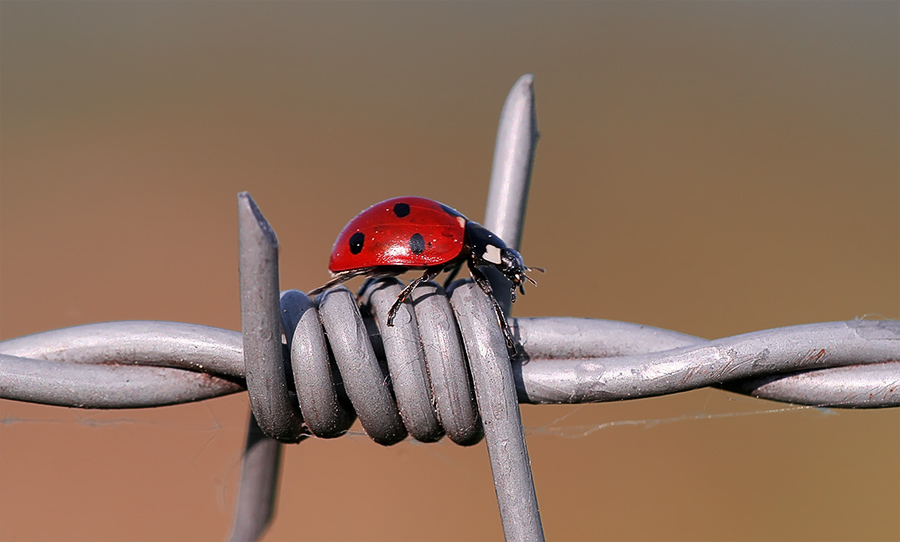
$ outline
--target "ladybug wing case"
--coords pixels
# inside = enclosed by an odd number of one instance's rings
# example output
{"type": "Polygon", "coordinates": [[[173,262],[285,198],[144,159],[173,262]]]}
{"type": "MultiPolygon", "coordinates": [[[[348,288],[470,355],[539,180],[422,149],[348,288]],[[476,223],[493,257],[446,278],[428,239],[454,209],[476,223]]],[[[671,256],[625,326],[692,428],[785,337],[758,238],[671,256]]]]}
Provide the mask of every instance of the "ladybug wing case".
{"type": "Polygon", "coordinates": [[[419,268],[448,263],[460,255],[465,245],[465,217],[454,210],[429,199],[416,197],[401,197],[387,200],[370,207],[355,217],[340,233],[332,251],[328,270],[334,273],[367,267],[396,266],[419,268]]]}

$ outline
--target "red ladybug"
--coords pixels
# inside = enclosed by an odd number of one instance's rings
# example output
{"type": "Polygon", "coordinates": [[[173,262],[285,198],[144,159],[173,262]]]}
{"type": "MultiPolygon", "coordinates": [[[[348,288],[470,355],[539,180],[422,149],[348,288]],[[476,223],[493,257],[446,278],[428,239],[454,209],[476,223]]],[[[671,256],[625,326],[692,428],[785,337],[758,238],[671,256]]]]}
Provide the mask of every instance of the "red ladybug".
{"type": "Polygon", "coordinates": [[[314,295],[357,276],[381,277],[398,275],[412,269],[423,269],[424,273],[405,287],[389,311],[387,323],[390,327],[400,306],[420,283],[434,279],[443,271],[449,272],[445,285],[450,283],[465,261],[473,278],[491,300],[509,346],[514,346],[508,326],[499,305],[493,296],[489,280],[478,266],[494,266],[512,282],[511,300],[515,301],[517,288],[524,294],[524,282],[537,283],[524,272],[543,269],[526,267],[520,254],[507,246],[500,238],[479,224],[468,219],[453,208],[427,198],[408,196],[390,199],[376,204],[357,215],[339,234],[332,251],[329,266],[334,278],[309,293],[314,295]]]}

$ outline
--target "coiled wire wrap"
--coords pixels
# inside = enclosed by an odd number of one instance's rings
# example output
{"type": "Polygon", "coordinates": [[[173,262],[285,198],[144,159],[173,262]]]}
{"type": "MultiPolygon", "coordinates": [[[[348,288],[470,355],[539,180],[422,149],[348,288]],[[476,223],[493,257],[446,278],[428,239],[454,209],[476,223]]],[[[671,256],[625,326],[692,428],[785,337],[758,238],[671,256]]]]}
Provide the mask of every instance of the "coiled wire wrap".
{"type": "MultiPolygon", "coordinates": [[[[386,445],[397,443],[409,435],[422,442],[435,442],[446,434],[457,444],[471,445],[480,441],[483,435],[465,352],[466,348],[488,344],[482,337],[463,338],[460,329],[471,330],[473,326],[458,326],[458,312],[475,311],[483,327],[500,328],[488,299],[470,283],[459,281],[451,298],[435,283],[425,283],[415,290],[411,302],[401,306],[393,326],[387,326],[387,313],[403,286],[396,278],[368,282],[360,298],[362,312],[351,292],[342,286],[323,292],[316,303],[298,290],[281,292],[280,303],[290,370],[279,368],[280,372],[292,374],[296,403],[289,396],[289,389],[278,385],[270,386],[264,398],[250,403],[258,405],[254,413],[258,419],[268,415],[260,412],[266,405],[291,404],[290,419],[273,420],[263,431],[274,438],[293,443],[306,433],[329,439],[344,434],[357,416],[368,435],[378,443],[386,445]],[[293,429],[302,425],[304,430],[298,432],[293,429]]],[[[484,354],[501,360],[509,354],[495,344],[484,354]]]]}
{"type": "Polygon", "coordinates": [[[365,312],[376,315],[377,329],[371,337],[353,295],[343,286],[322,293],[318,308],[302,293],[295,290],[282,293],[281,301],[291,352],[298,401],[308,430],[319,437],[341,436],[353,422],[355,413],[369,436],[381,444],[394,444],[409,435],[425,443],[439,440],[446,432],[455,443],[473,444],[482,438],[477,414],[453,311],[441,288],[433,283],[416,290],[413,298],[414,312],[405,304],[398,313],[394,327],[386,326],[386,314],[402,287],[395,278],[369,283],[362,298],[365,312]],[[334,362],[325,355],[323,331],[330,343],[334,362]],[[422,326],[417,325],[416,312],[428,312],[422,326]],[[383,355],[380,362],[374,343],[383,355]],[[428,335],[428,340],[420,339],[419,334],[428,335]],[[332,363],[340,370],[332,372],[332,363]]]}

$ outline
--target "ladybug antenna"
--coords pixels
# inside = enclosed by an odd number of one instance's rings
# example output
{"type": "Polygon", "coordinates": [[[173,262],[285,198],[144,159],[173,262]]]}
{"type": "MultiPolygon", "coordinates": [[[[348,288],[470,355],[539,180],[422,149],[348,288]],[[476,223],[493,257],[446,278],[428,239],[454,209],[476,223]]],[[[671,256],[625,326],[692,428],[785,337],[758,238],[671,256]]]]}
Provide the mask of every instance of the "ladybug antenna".
{"type": "MultiPolygon", "coordinates": [[[[518,285],[520,290],[523,295],[525,294],[524,286],[525,280],[526,280],[535,286],[537,286],[537,282],[532,278],[524,273],[520,276],[525,279],[520,281],[518,285]]],[[[540,267],[527,267],[527,266],[523,269],[528,272],[534,271],[545,272],[545,269],[540,267]]]]}
{"type": "MultiPolygon", "coordinates": [[[[537,287],[537,282],[523,272],[517,274],[513,280],[511,288],[511,294],[510,298],[513,303],[515,302],[517,295],[517,288],[521,294],[525,295],[524,285],[526,281],[531,283],[537,287]]],[[[524,267],[527,270],[531,271],[531,268],[524,267]]]]}
{"type": "Polygon", "coordinates": [[[513,300],[515,297],[515,291],[517,287],[523,296],[526,293],[524,287],[526,281],[531,283],[537,287],[537,282],[533,279],[523,273],[519,276],[525,280],[520,280],[513,284],[512,291],[513,289],[513,300]]]}
{"type": "Polygon", "coordinates": [[[543,272],[543,268],[525,266],[521,256],[517,251],[505,247],[500,250],[501,261],[494,264],[512,282],[510,294],[511,301],[515,302],[518,290],[521,294],[525,294],[524,283],[529,282],[536,286],[537,282],[525,273],[533,270],[543,272]]]}

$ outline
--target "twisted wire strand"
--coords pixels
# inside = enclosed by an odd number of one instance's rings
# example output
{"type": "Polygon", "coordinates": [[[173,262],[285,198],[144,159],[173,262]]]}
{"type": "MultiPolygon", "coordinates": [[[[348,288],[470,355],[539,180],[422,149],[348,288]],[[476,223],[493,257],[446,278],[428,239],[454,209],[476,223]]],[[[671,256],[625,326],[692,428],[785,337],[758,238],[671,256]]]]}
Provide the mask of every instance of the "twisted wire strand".
{"type": "MultiPolygon", "coordinates": [[[[854,408],[900,406],[900,321],[856,320],[779,328],[710,341],[662,329],[620,322],[571,318],[520,318],[509,320],[525,355],[512,363],[520,403],[588,403],[661,395],[714,385],[740,393],[799,404],[854,408]]],[[[363,294],[363,312],[346,288],[331,290],[315,304],[299,291],[282,293],[282,310],[295,329],[289,334],[289,365],[281,369],[291,375],[305,431],[324,438],[341,436],[357,415],[371,438],[386,445],[403,439],[407,433],[428,443],[446,432],[455,443],[472,444],[481,438],[460,329],[447,297],[436,284],[427,284],[399,311],[394,328],[379,322],[401,284],[395,279],[373,283],[363,294]]],[[[201,400],[241,391],[245,386],[240,332],[184,323],[135,321],[91,324],[44,332],[0,342],[0,398],[80,408],[140,408],[201,400]]],[[[497,327],[492,312],[473,316],[497,327]]]]}

